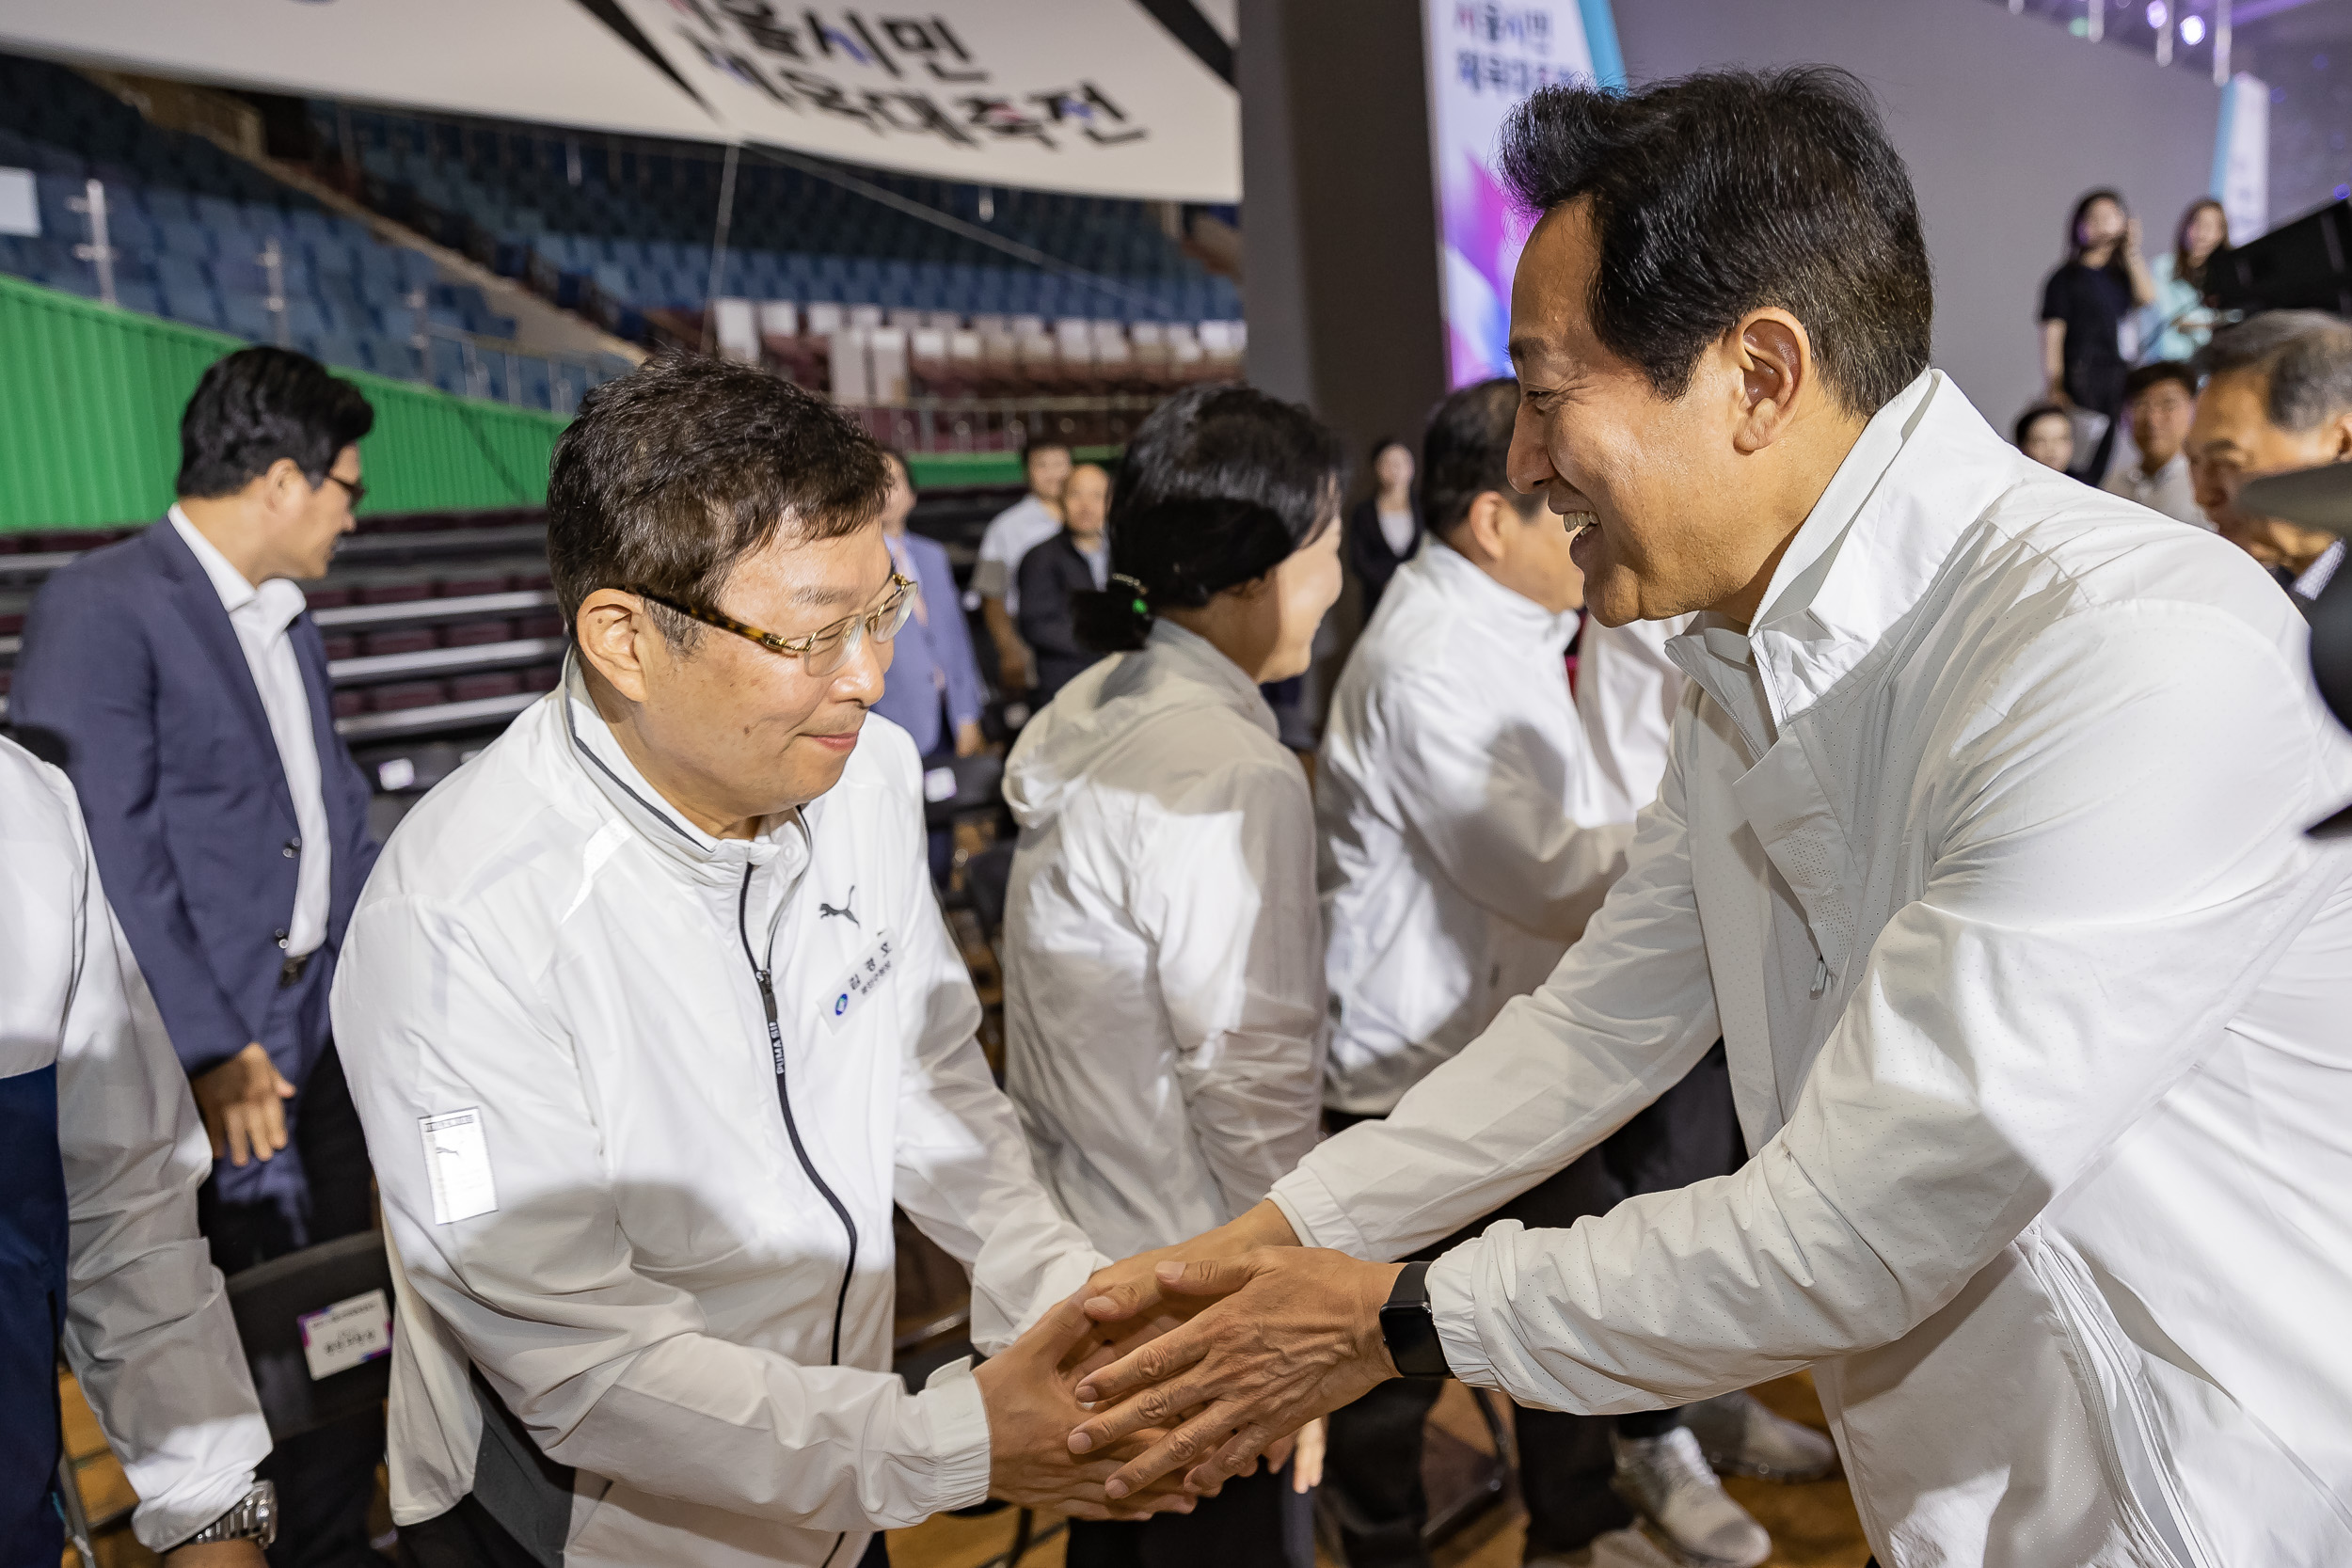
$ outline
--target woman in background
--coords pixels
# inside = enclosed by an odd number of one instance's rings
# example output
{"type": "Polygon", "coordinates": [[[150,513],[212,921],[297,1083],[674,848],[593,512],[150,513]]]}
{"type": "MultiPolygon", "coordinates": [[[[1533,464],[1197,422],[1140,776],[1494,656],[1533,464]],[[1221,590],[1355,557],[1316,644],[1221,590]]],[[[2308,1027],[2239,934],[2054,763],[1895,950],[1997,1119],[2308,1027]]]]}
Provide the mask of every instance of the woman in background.
{"type": "Polygon", "coordinates": [[[2174,251],[2155,258],[2151,269],[2154,298],[2148,311],[2141,362],[2187,361],[2210,341],[2217,318],[2203,302],[2208,264],[2216,252],[2230,244],[2226,211],[2218,200],[2206,197],[2189,205],[2177,227],[2174,251]]]}
{"type": "Polygon", "coordinates": [[[1397,439],[1384,438],[1375,444],[1371,460],[1376,490],[1352,510],[1347,518],[1345,543],[1347,564],[1363,585],[1362,618],[1368,622],[1397,566],[1417,553],[1422,540],[1415,495],[1416,457],[1410,447],[1397,439]]]}
{"type": "Polygon", "coordinates": [[[2050,467],[2065,473],[2072,467],[2074,451],[2073,423],[2065,409],[2054,404],[2036,404],[2018,417],[2013,429],[2013,442],[2024,454],[2050,467]]]}
{"type": "MultiPolygon", "coordinates": [[[[1316,627],[1341,590],[1338,445],[1306,411],[1239,386],[1193,388],[1160,405],[1130,442],[1109,515],[1110,590],[1074,596],[1079,632],[1112,657],[1081,673],[1025,727],[1009,760],[1004,793],[1021,829],[1008,890],[1005,935],[1006,1079],[1049,1192],[1102,1252],[1118,1259],[1183,1241],[1248,1210],[1314,1145],[1319,1122],[1326,1011],[1312,806],[1301,765],[1282,745],[1260,686],[1304,671],[1316,627]]],[[[1071,1522],[1068,1568],[1278,1568],[1312,1561],[1304,1497],[1272,1471],[1236,1479],[1189,1514],[1137,1524],[1071,1522]]]]}
{"type": "Polygon", "coordinates": [[[2046,401],[2071,412],[2080,410],[2100,415],[2106,424],[2096,439],[2078,441],[2075,476],[2094,484],[2103,481],[2113,449],[2125,376],[2137,348],[2122,341],[2126,320],[2154,299],[2153,282],[2140,250],[2140,232],[2116,191],[2102,189],[2088,193],[2076,205],[2068,230],[2068,259],[2045,280],[2041,311],[2046,401]]]}

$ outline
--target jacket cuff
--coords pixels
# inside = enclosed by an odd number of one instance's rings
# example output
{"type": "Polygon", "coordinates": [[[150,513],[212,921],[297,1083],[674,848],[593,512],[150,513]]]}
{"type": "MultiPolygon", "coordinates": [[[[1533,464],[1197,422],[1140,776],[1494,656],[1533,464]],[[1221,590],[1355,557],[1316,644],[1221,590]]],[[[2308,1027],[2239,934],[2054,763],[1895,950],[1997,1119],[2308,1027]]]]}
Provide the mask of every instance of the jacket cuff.
{"type": "Polygon", "coordinates": [[[1501,1386],[1477,1332],[1473,1281],[1482,1263],[1483,1240],[1473,1239],[1445,1253],[1430,1266],[1424,1278],[1432,1318],[1452,1375],[1467,1386],[1487,1387],[1501,1386]]]}
{"type": "Polygon", "coordinates": [[[1359,1257],[1366,1256],[1362,1234],[1312,1168],[1317,1151],[1312,1151],[1295,1167],[1277,1182],[1267,1195],[1287,1218],[1301,1245],[1334,1249],[1359,1257]]]}
{"type": "Polygon", "coordinates": [[[975,1506],[987,1499],[993,1453],[984,1402],[972,1370],[972,1358],[962,1357],[932,1372],[917,1399],[930,1422],[940,1465],[935,1476],[938,1493],[932,1512],[946,1512],[975,1506]]]}

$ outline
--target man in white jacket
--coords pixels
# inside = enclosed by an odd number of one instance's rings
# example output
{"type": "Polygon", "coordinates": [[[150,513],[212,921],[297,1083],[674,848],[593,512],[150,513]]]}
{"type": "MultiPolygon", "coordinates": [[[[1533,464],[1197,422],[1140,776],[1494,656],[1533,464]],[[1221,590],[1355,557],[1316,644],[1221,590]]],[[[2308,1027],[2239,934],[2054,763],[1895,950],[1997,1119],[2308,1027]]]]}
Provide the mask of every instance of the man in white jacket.
{"type": "MultiPolygon", "coordinates": [[[[1436,406],[1423,437],[1419,497],[1428,545],[1398,569],[1338,684],[1315,776],[1322,889],[1334,1034],[1324,1099],[1331,1130],[1388,1115],[1410,1086],[1484,1031],[1505,1003],[1542,985],[1624,867],[1637,803],[1656,795],[1670,707],[1636,677],[1647,649],[1613,645],[1630,628],[1586,627],[1614,701],[1571,690],[1564,657],[1577,632],[1583,585],[1565,529],[1535,497],[1514,494],[1505,471],[1519,388],[1503,377],[1458,389],[1436,406]],[[1588,736],[1587,706],[1619,734],[1588,736]]],[[[1682,1550],[1745,1568],[1770,1554],[1771,1538],[1721,1487],[1708,1466],[1812,1480],[1835,1465],[1828,1443],[1736,1392],[1685,1416],[1672,1409],[1597,1418],[1527,1409],[1515,1421],[1531,1563],[1580,1551],[1638,1510],[1682,1550]]],[[[1496,1218],[1554,1227],[1606,1212],[1632,1193],[1682,1186],[1733,1170],[1744,1158],[1723,1053],[1714,1050],[1603,1145],[1463,1229],[1473,1234],[1496,1218]]],[[[1352,1568],[1426,1564],[1420,1434],[1438,1383],[1399,1379],[1332,1414],[1326,1481],[1352,1568]]]]}
{"type": "Polygon", "coordinates": [[[55,1360],[61,1346],[138,1498],[133,1531],[171,1568],[262,1568],[261,1543],[273,1533],[274,1495],[254,1470],[271,1449],[222,1283],[196,1225],[196,1192],[211,1169],[210,1150],[186,1080],[104,893],[75,795],[64,773],[0,737],[0,944],[8,978],[0,987],[0,1566],[55,1568],[62,1546],[55,1488],[60,1449],[55,1360]]]}
{"type": "Polygon", "coordinates": [[[1077,1388],[1107,1401],[1072,1437],[1087,1451],[1156,1411],[1208,1405],[1107,1488],[1196,1459],[1200,1474],[1397,1371],[1440,1370],[1553,1408],[1607,1413],[1686,1402],[1811,1364],[1873,1549],[1883,1564],[2323,1565],[2352,1560],[2352,858],[2301,833],[2352,787],[2346,744],[2312,694],[2300,617],[2225,542],[2046,472],[2012,452],[1927,359],[1932,304],[1915,199],[1860,85],[1817,67],[1772,76],[1712,73],[1622,95],[1554,87],[1527,100],[1504,135],[1506,179],[1539,220],[1514,286],[1514,350],[1524,393],[1512,475],[1578,524],[1589,608],[1608,622],[1705,610],[1673,653],[1692,678],[1661,798],[1643,814],[1626,873],[1553,977],[1376,1123],[1329,1140],[1229,1230],[1103,1279],[1104,1315],[1166,1289],[1236,1292],[1077,1388]],[[1752,1159],[1740,1171],[1549,1232],[1499,1225],[1421,1272],[1386,1264],[1575,1158],[1685,1070],[1722,1034],[1752,1159]]]}
{"type": "Polygon", "coordinates": [[[877,526],[886,478],[882,450],[821,400],[749,368],[671,357],[597,390],[557,448],[548,504],[551,572],[577,638],[564,684],[417,807],[381,860],[354,919],[333,1005],[381,1184],[398,1294],[389,1445],[393,1513],[415,1563],[854,1565],[883,1529],[993,1496],[1102,1517],[1104,1467],[1072,1468],[1060,1436],[1077,1414],[1057,1365],[1087,1326],[1067,1301],[1099,1259],[1045,1196],[973,1035],[980,1013],[928,882],[918,760],[905,733],[868,714],[910,601],[877,526]],[[973,1272],[972,1336],[994,1360],[950,1366],[912,1394],[892,1370],[892,1203],[973,1272]]]}

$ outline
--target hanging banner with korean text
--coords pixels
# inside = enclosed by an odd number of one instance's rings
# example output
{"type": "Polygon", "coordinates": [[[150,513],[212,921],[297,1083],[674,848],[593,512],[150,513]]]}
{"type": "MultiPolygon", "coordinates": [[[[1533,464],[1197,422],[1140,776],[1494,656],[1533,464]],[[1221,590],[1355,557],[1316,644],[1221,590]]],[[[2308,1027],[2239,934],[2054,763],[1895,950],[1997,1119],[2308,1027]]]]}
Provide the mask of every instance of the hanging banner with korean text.
{"type": "Polygon", "coordinates": [[[1493,171],[1498,133],[1510,109],[1538,87],[1579,80],[1620,87],[1625,80],[1608,0],[1518,0],[1515,3],[1483,3],[1479,0],[1423,0],[1433,171],[1438,212],[1441,294],[1447,324],[1450,385],[1456,388],[1512,372],[1507,351],[1511,282],[1529,225],[1515,212],[1493,171]]]}
{"type": "Polygon", "coordinates": [[[785,0],[619,0],[624,10],[717,116],[743,139],[859,163],[983,183],[1203,202],[1232,202],[1240,197],[1239,106],[1234,88],[1136,0],[1050,4],[1036,0],[923,0],[916,6],[793,5],[785,0]]]}
{"type": "Polygon", "coordinates": [[[1230,79],[1235,19],[1231,0],[907,0],[907,4],[805,4],[794,0],[7,0],[0,4],[0,48],[182,79],[438,112],[635,135],[764,143],[849,163],[981,183],[1161,199],[1231,203],[1240,198],[1240,107],[1230,79]]]}

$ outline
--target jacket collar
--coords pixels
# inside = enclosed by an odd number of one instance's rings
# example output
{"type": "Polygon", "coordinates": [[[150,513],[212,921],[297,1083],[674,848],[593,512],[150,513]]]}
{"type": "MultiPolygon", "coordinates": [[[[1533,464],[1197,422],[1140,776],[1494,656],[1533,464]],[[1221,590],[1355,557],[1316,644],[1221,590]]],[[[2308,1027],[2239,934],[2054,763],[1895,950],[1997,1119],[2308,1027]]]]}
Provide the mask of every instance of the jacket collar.
{"type": "Polygon", "coordinates": [[[748,840],[716,839],[687,820],[644,778],[616,741],[589,697],[576,650],[567,653],[559,704],[568,753],[617,816],[667,860],[693,880],[715,886],[739,883],[747,866],[766,865],[783,856],[789,871],[806,863],[810,848],[808,807],[772,819],[756,834],[748,840]]]}
{"type": "Polygon", "coordinates": [[[2017,457],[1942,372],[1930,370],[1874,415],[1784,554],[1765,593],[1762,608],[1747,636],[1707,614],[1668,650],[1711,694],[1721,680],[1757,681],[1774,728],[1809,706],[1856,667],[1924,594],[1961,538],[1995,497],[2016,480],[2017,457]],[[1752,646],[1752,670],[1702,672],[1702,665],[1718,664],[1734,641],[1752,646]]]}
{"type": "Polygon", "coordinates": [[[1239,667],[1206,639],[1163,617],[1155,620],[1147,637],[1147,649],[1172,673],[1207,688],[1237,713],[1250,720],[1271,738],[1279,739],[1279,724],[1258,689],[1239,667]]]}
{"type": "Polygon", "coordinates": [[[1577,611],[1552,612],[1496,580],[1443,540],[1432,536],[1419,552],[1398,568],[1398,579],[1420,583],[1461,611],[1466,624],[1481,633],[1502,640],[1518,649],[1532,644],[1555,657],[1564,656],[1581,620],[1577,611]]]}
{"type": "Polygon", "coordinates": [[[232,621],[249,605],[256,605],[260,624],[274,633],[290,624],[307,609],[307,600],[300,587],[289,579],[273,578],[257,586],[249,581],[190,520],[176,502],[167,515],[169,522],[209,581],[232,621]]]}

